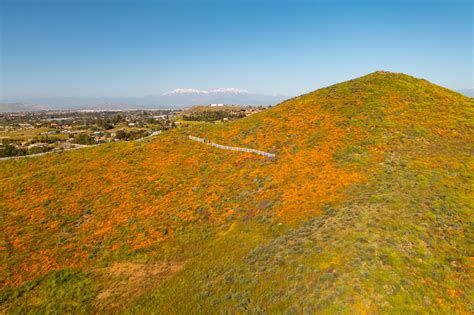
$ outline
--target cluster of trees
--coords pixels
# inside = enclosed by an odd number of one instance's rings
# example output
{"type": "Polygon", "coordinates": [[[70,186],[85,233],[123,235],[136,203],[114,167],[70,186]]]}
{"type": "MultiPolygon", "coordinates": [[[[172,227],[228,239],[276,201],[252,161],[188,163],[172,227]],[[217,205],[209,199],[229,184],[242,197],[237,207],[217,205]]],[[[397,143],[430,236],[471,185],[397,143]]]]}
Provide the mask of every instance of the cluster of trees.
{"type": "Polygon", "coordinates": [[[51,143],[49,144],[54,143],[61,139],[57,137],[50,137],[47,135],[40,135],[31,140],[30,143],[51,143]]]}
{"type": "Polygon", "coordinates": [[[17,146],[9,139],[4,139],[2,140],[2,144],[0,147],[0,157],[7,157],[20,156],[39,153],[46,152],[50,149],[46,146],[42,146],[29,148],[25,147],[17,146]]]}
{"type": "Polygon", "coordinates": [[[122,140],[135,140],[146,136],[150,134],[149,133],[147,130],[132,130],[128,131],[124,130],[119,130],[116,132],[115,139],[122,140]]]}
{"type": "Polygon", "coordinates": [[[109,130],[114,128],[117,124],[125,121],[125,117],[119,114],[111,117],[104,118],[100,118],[96,120],[89,120],[87,121],[87,125],[97,125],[98,128],[105,130],[109,130]]]}
{"type": "Polygon", "coordinates": [[[2,145],[2,147],[0,147],[0,157],[6,157],[19,156],[26,155],[27,153],[27,149],[18,147],[18,148],[10,144],[5,144],[7,145],[2,145]]]}
{"type": "Polygon", "coordinates": [[[221,111],[209,111],[195,112],[188,114],[183,115],[183,120],[188,121],[203,121],[210,122],[222,120],[225,118],[232,119],[237,119],[245,117],[245,114],[242,112],[231,112],[223,110],[221,111]]]}
{"type": "Polygon", "coordinates": [[[74,139],[75,143],[85,145],[90,145],[95,144],[95,142],[94,138],[86,133],[81,133],[74,135],[74,139]]]}

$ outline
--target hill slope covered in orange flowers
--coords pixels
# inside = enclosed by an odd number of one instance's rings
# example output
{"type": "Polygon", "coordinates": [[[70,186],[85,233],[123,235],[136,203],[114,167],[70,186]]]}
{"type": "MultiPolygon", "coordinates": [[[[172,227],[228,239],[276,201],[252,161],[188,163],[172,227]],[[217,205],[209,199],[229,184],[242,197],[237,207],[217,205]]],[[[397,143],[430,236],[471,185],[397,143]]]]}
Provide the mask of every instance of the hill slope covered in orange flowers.
{"type": "Polygon", "coordinates": [[[473,100],[423,80],[397,73],[377,72],[288,100],[271,109],[233,123],[200,125],[173,130],[143,142],[114,143],[86,149],[26,159],[0,162],[0,204],[2,231],[0,247],[2,256],[0,301],[4,312],[78,312],[114,311],[172,313],[252,312],[401,313],[426,311],[452,313],[472,311],[472,206],[473,100]],[[189,134],[225,145],[247,147],[274,153],[278,156],[274,160],[253,154],[222,150],[189,140],[189,134]]]}

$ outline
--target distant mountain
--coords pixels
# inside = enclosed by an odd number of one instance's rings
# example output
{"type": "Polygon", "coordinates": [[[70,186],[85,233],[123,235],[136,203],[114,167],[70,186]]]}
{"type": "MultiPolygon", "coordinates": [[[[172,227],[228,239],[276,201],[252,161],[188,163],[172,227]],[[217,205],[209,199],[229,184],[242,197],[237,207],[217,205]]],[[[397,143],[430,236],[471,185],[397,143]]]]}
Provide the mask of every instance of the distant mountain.
{"type": "Polygon", "coordinates": [[[51,109],[47,106],[34,104],[24,103],[6,103],[4,104],[0,104],[0,112],[18,112],[37,111],[46,110],[51,109]]]}
{"type": "Polygon", "coordinates": [[[209,90],[187,89],[177,89],[164,93],[157,97],[150,96],[163,104],[189,106],[213,103],[235,104],[250,105],[272,105],[280,102],[287,98],[286,96],[278,95],[271,95],[252,93],[246,90],[231,88],[221,88],[219,89],[209,90]]]}
{"type": "Polygon", "coordinates": [[[227,93],[228,94],[248,94],[250,93],[246,90],[233,88],[221,88],[208,91],[209,90],[189,89],[178,88],[167,92],[163,93],[163,95],[172,95],[201,94],[207,95],[210,94],[214,94],[218,95],[227,93]]]}
{"type": "Polygon", "coordinates": [[[456,90],[460,93],[464,95],[469,97],[474,98],[474,88],[470,88],[472,89],[464,89],[456,90]]]}
{"type": "Polygon", "coordinates": [[[275,105],[288,97],[281,95],[272,95],[253,93],[246,90],[231,88],[222,88],[210,90],[188,89],[179,88],[160,94],[141,97],[117,98],[110,97],[98,98],[79,98],[69,97],[47,98],[28,99],[23,101],[13,100],[4,104],[0,104],[0,112],[10,112],[29,111],[58,109],[102,109],[106,110],[115,109],[127,109],[178,108],[216,103],[247,105],[275,105]]]}

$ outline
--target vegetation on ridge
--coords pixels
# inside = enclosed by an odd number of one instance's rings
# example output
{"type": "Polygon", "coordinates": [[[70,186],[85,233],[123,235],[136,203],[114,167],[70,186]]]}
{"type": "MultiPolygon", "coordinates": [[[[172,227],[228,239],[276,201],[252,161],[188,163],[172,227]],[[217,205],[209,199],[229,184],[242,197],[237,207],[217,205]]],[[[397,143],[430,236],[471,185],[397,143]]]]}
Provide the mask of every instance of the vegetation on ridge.
{"type": "Polygon", "coordinates": [[[132,312],[183,313],[225,310],[232,312],[378,312],[397,313],[426,311],[452,313],[472,312],[472,206],[473,100],[425,81],[401,74],[379,72],[335,85],[284,102],[274,108],[228,124],[202,124],[165,133],[154,139],[138,143],[118,143],[52,156],[0,163],[2,239],[2,305],[6,311],[22,311],[27,304],[31,310],[126,310],[132,312]],[[187,140],[190,134],[228,145],[248,147],[278,154],[276,161],[245,153],[224,151],[187,140]],[[118,283],[116,263],[133,263],[136,274],[118,283]],[[117,283],[131,290],[106,294],[117,283]],[[68,292],[60,302],[50,288],[68,292]],[[156,281],[144,281],[142,286],[131,285],[132,280],[148,278],[156,281]]]}

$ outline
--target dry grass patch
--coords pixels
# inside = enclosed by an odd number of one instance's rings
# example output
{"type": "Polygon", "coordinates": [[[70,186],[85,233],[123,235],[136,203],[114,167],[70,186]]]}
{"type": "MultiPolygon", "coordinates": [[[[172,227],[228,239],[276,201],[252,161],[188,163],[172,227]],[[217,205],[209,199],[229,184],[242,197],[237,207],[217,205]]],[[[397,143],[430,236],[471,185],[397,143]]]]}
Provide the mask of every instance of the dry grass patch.
{"type": "Polygon", "coordinates": [[[103,290],[97,295],[97,306],[116,307],[120,305],[141,293],[154,289],[158,285],[165,280],[169,278],[175,273],[181,270],[184,266],[184,262],[164,262],[153,264],[130,262],[117,262],[103,270],[100,271],[102,275],[105,286],[103,290]]]}

